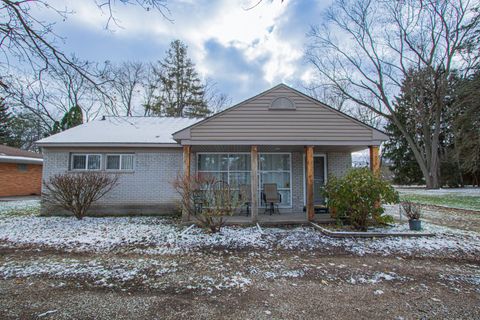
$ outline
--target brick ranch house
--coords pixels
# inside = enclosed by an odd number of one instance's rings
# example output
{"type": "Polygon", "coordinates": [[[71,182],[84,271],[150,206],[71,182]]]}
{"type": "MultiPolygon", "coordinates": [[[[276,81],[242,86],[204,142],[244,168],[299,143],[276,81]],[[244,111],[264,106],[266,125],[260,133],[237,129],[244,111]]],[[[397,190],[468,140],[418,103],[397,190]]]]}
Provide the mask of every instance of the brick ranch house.
{"type": "Polygon", "coordinates": [[[91,214],[164,214],[178,210],[179,195],[174,190],[172,183],[180,173],[189,176],[196,174],[210,175],[226,182],[234,189],[247,186],[251,192],[251,207],[249,216],[240,213],[231,218],[231,222],[303,222],[321,219],[325,201],[319,191],[330,175],[341,176],[352,166],[351,152],[370,148],[372,170],[379,169],[378,147],[387,137],[384,133],[328,106],[284,84],[280,84],[232,107],[204,119],[137,117],[108,117],[90,122],[38,141],[38,145],[42,147],[44,158],[44,180],[57,173],[83,171],[105,171],[119,174],[119,184],[92,208],[91,214]],[[278,206],[280,214],[266,215],[262,199],[263,183],[275,183],[282,199],[278,206]]]}
{"type": "Polygon", "coordinates": [[[0,197],[36,195],[40,195],[41,191],[42,177],[42,166],[43,162],[42,155],[38,153],[23,150],[3,145],[0,145],[0,197]]]}

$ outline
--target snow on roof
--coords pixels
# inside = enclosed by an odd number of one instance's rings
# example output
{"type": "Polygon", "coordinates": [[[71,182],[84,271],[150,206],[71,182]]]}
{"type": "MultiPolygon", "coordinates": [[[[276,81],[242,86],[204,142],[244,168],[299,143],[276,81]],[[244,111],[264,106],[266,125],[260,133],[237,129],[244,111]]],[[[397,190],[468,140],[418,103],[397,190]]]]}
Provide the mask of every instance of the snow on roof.
{"type": "Polygon", "coordinates": [[[95,146],[96,145],[116,145],[135,144],[140,145],[144,144],[148,145],[177,144],[177,142],[172,138],[172,134],[201,120],[197,119],[166,117],[107,117],[104,119],[96,120],[89,122],[37,141],[37,144],[41,146],[58,146],[81,145],[95,146]]]}

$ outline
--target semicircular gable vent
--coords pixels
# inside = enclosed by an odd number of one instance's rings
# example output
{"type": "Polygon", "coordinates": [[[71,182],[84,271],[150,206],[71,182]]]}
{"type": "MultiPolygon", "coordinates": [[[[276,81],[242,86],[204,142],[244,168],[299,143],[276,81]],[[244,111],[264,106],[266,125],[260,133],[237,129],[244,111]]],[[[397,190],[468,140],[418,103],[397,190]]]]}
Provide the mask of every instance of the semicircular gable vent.
{"type": "Polygon", "coordinates": [[[279,97],[275,99],[274,99],[271,104],[269,109],[282,110],[295,110],[295,106],[294,102],[290,99],[286,97],[279,97]]]}

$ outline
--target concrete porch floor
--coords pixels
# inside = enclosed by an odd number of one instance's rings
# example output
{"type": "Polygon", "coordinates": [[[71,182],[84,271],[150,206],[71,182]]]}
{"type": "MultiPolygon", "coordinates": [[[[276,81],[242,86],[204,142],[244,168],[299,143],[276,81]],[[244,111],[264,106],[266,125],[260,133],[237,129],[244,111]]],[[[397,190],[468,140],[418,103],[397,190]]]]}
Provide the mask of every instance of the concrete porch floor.
{"type": "MultiPolygon", "coordinates": [[[[258,214],[258,223],[265,226],[282,225],[309,224],[305,213],[291,213],[289,214],[275,214],[271,215],[267,214],[258,214]]],[[[241,215],[236,215],[232,216],[226,217],[225,225],[252,225],[251,216],[241,215]]],[[[314,222],[321,223],[328,223],[336,221],[330,217],[330,214],[315,214],[314,222]]]]}

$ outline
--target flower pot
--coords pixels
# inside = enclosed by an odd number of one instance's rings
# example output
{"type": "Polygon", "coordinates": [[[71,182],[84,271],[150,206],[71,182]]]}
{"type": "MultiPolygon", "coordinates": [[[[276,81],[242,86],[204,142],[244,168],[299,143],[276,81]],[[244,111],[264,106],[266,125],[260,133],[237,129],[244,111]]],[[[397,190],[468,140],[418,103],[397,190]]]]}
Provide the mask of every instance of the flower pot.
{"type": "Polygon", "coordinates": [[[421,229],[421,220],[409,220],[409,226],[410,230],[416,231],[420,231],[421,229]]]}

